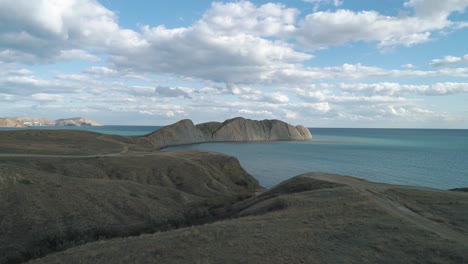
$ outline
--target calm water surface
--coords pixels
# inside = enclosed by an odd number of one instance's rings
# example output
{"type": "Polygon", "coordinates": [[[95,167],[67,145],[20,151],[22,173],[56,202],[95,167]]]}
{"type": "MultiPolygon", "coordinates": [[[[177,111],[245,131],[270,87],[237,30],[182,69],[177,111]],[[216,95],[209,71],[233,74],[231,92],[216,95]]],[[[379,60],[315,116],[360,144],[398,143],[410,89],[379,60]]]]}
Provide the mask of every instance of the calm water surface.
{"type": "MultiPolygon", "coordinates": [[[[424,186],[442,189],[461,187],[468,187],[468,130],[389,129],[359,129],[311,128],[314,140],[306,142],[262,142],[240,143],[212,143],[173,147],[168,149],[199,149],[220,152],[237,157],[245,169],[256,178],[265,187],[271,187],[291,177],[302,173],[314,171],[344,174],[376,181],[396,184],[424,186]]],[[[78,129],[94,131],[102,133],[122,135],[144,135],[160,128],[156,126],[103,126],[101,127],[78,127],[78,129]]],[[[77,129],[77,127],[39,127],[43,129],[77,129]]]]}
{"type": "Polygon", "coordinates": [[[314,137],[313,141],[303,142],[266,142],[244,143],[214,143],[175,147],[170,149],[200,149],[220,152],[236,156],[247,171],[257,178],[264,187],[271,187],[293,176],[310,171],[344,174],[381,182],[406,185],[416,185],[444,189],[468,186],[468,130],[433,130],[411,129],[345,129],[318,128],[310,130],[314,137]]]}

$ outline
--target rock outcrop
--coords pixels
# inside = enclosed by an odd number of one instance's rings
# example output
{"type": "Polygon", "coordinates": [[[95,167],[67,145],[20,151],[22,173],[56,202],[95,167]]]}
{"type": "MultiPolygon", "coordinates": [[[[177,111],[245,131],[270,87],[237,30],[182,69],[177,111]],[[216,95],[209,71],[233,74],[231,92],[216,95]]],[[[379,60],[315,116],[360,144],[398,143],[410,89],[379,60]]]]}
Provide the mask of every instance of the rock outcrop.
{"type": "Polygon", "coordinates": [[[163,148],[169,146],[189,144],[203,142],[207,141],[203,132],[194,125],[192,121],[188,119],[185,119],[173,124],[164,127],[146,136],[152,143],[157,149],[163,148]]]}
{"type": "Polygon", "coordinates": [[[14,118],[0,118],[0,127],[26,127],[26,125],[25,125],[14,118]]]}
{"type": "Polygon", "coordinates": [[[311,140],[312,136],[308,129],[300,125],[294,126],[279,120],[266,120],[258,121],[238,117],[221,122],[210,122],[194,125],[192,121],[188,119],[182,120],[176,123],[164,127],[144,137],[149,139],[155,147],[159,149],[171,146],[196,143],[232,141],[267,141],[290,140],[311,140]]]}

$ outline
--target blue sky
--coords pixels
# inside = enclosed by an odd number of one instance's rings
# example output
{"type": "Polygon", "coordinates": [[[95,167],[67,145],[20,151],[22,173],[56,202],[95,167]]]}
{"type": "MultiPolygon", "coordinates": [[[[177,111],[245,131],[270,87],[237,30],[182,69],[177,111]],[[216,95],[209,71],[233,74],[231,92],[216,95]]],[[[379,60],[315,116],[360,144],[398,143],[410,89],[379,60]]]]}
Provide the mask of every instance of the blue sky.
{"type": "Polygon", "coordinates": [[[84,116],[106,124],[163,125],[185,118],[200,122],[243,116],[254,119],[279,119],[312,127],[400,127],[423,128],[468,128],[468,27],[467,0],[407,0],[401,1],[337,0],[243,1],[220,2],[204,1],[176,1],[73,0],[53,1],[1,0],[0,5],[0,116],[33,116],[53,119],[77,116],[84,116]]]}

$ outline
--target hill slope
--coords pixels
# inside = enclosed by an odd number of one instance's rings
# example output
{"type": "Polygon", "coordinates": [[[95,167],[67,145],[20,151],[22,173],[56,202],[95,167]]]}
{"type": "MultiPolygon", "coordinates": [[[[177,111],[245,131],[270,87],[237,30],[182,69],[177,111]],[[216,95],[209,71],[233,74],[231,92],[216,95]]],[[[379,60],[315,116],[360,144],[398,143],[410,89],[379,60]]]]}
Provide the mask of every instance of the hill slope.
{"type": "Polygon", "coordinates": [[[144,156],[98,157],[93,158],[63,157],[0,158],[0,263],[16,263],[87,242],[115,237],[133,236],[144,233],[153,232],[209,221],[224,216],[222,211],[213,210],[253,195],[259,187],[257,181],[244,171],[235,158],[216,153],[189,151],[158,153],[144,156]]]}
{"type": "Polygon", "coordinates": [[[234,206],[237,211],[238,218],[203,225],[136,237],[97,242],[73,248],[32,262],[37,263],[126,263],[130,262],[137,263],[464,263],[468,261],[468,252],[466,248],[468,241],[468,194],[464,193],[372,183],[349,177],[317,173],[303,175],[285,182],[273,189],[234,206]]]}

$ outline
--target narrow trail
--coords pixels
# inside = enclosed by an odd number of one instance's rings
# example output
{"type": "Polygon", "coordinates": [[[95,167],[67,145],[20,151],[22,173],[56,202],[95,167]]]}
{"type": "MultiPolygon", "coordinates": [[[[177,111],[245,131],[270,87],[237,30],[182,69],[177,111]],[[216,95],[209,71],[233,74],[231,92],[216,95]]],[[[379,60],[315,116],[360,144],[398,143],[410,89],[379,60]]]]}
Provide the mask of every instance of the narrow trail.
{"type": "MultiPolygon", "coordinates": [[[[344,184],[349,186],[362,195],[370,199],[377,204],[381,208],[390,214],[411,223],[420,228],[433,233],[442,238],[465,245],[468,245],[468,238],[467,236],[448,227],[442,224],[416,213],[404,205],[399,203],[384,193],[390,188],[395,188],[395,186],[383,184],[378,184],[346,176],[341,176],[329,174],[310,174],[306,176],[319,180],[320,180],[344,184]]],[[[422,187],[419,189],[427,189],[422,187]]]]}
{"type": "Polygon", "coordinates": [[[158,152],[151,151],[145,152],[142,151],[138,152],[129,152],[129,144],[116,140],[104,137],[106,135],[102,135],[96,138],[101,140],[118,144],[122,145],[122,150],[118,152],[111,153],[97,154],[79,155],[71,154],[28,154],[6,153],[0,153],[0,158],[47,158],[47,157],[54,158],[82,158],[105,157],[128,156],[139,156],[154,155],[158,152]]]}
{"type": "Polygon", "coordinates": [[[157,155],[161,153],[155,152],[135,152],[129,153],[128,149],[123,151],[115,153],[97,154],[88,155],[58,154],[12,154],[6,153],[0,154],[0,158],[48,158],[46,157],[55,158],[90,158],[103,157],[134,156],[144,156],[157,155]]]}
{"type": "Polygon", "coordinates": [[[128,144],[117,140],[115,140],[105,137],[105,135],[102,135],[98,137],[98,139],[109,142],[120,144],[122,146],[122,150],[118,153],[113,153],[116,154],[124,154],[128,153],[129,149],[129,148],[128,144]]]}

